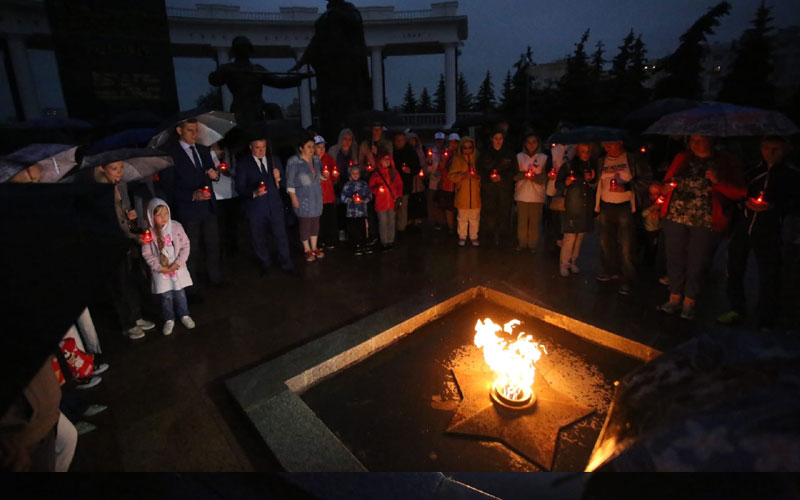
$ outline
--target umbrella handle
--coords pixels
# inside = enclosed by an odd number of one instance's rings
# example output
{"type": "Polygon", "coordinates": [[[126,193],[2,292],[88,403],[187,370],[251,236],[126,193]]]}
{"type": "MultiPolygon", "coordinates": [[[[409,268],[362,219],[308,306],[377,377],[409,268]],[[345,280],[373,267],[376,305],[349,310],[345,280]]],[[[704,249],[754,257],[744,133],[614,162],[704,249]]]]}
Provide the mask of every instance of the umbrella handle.
{"type": "Polygon", "coordinates": [[[56,159],[54,155],[53,157],[51,157],[55,167],[56,173],[60,175],[60,170],[56,159]]]}

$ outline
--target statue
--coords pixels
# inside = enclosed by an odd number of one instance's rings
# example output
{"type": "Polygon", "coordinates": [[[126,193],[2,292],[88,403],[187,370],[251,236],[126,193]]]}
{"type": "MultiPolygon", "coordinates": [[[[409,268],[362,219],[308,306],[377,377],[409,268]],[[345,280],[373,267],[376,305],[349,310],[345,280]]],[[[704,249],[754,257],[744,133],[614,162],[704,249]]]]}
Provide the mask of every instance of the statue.
{"type": "Polygon", "coordinates": [[[328,0],[327,9],[315,22],[315,33],[301,58],[290,71],[294,71],[307,64],[311,65],[316,75],[318,107],[322,134],[328,138],[335,138],[344,124],[344,119],[351,113],[371,108],[371,91],[367,60],[367,52],[361,15],[353,4],[344,0],[328,0]]]}
{"type": "Polygon", "coordinates": [[[250,61],[254,48],[249,39],[243,36],[236,36],[232,42],[233,62],[221,65],[218,69],[210,73],[208,78],[210,85],[217,86],[227,85],[233,96],[233,102],[229,111],[235,113],[237,122],[241,124],[250,124],[266,119],[279,119],[283,118],[281,110],[277,104],[265,102],[262,96],[262,87],[265,85],[277,88],[289,88],[299,86],[302,79],[311,76],[306,74],[298,74],[282,77],[270,72],[264,67],[250,61]]]}

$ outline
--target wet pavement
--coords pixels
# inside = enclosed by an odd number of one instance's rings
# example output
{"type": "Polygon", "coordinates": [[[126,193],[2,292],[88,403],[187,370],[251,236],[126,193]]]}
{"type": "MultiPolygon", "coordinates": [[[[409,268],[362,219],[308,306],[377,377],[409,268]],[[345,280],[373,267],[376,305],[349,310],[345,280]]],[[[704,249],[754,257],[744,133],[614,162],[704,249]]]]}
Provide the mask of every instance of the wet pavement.
{"type": "MultiPolygon", "coordinates": [[[[137,342],[121,336],[110,307],[100,302],[91,306],[104,351],[103,359],[112,365],[98,387],[78,394],[83,399],[108,405],[107,411],[90,419],[99,429],[80,437],[72,471],[229,471],[280,470],[280,466],[223,385],[225,379],[414,294],[424,292],[434,294],[457,285],[501,285],[519,297],[663,351],[701,332],[717,329],[712,319],[726,308],[724,293],[724,247],[717,257],[705,291],[698,303],[697,320],[688,322],[661,314],[654,307],[666,299],[667,292],[654,271],[643,271],[632,296],[619,296],[614,283],[598,283],[593,277],[600,270],[596,235],[587,235],[578,264],[582,272],[564,279],[558,274],[557,253],[542,239],[538,254],[514,252],[513,247],[458,248],[455,239],[426,226],[421,233],[402,235],[394,251],[357,257],[340,245],[319,262],[305,263],[294,249],[300,276],[290,276],[276,271],[262,278],[243,234],[239,254],[226,260],[227,289],[201,288],[206,302],[189,307],[198,327],[190,332],[178,324],[170,337],[163,337],[157,328],[137,342]]],[[[783,324],[798,324],[798,309],[788,309],[783,324]]],[[[788,283],[797,273],[797,258],[784,271],[788,283]]],[[[796,287],[786,283],[793,296],[786,299],[787,303],[797,298],[796,287]]],[[[154,301],[148,319],[158,318],[154,301]]],[[[752,267],[747,282],[756,283],[752,267]]]]}

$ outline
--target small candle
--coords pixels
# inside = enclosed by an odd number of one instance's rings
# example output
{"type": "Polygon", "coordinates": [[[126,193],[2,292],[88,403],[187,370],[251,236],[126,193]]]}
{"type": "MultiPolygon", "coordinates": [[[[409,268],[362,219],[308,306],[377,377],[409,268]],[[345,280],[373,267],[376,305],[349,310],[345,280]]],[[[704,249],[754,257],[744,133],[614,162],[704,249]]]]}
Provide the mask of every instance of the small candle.
{"type": "Polygon", "coordinates": [[[762,204],[766,204],[765,200],[764,199],[764,195],[765,195],[764,191],[760,191],[758,195],[754,200],[754,203],[761,205],[762,204]]]}
{"type": "Polygon", "coordinates": [[[676,180],[671,180],[668,184],[670,188],[671,188],[675,189],[673,188],[677,187],[678,183],[676,180]]]}
{"type": "Polygon", "coordinates": [[[555,148],[557,144],[556,143],[552,143],[551,146],[551,148],[555,148]]]}
{"type": "Polygon", "coordinates": [[[640,148],[640,152],[642,153],[646,153],[647,152],[647,148],[643,146],[640,148]]]}
{"type": "Polygon", "coordinates": [[[469,171],[470,175],[474,176],[476,175],[476,171],[475,168],[470,168],[469,171]]]}
{"type": "Polygon", "coordinates": [[[324,166],[322,170],[322,174],[325,176],[328,176],[330,172],[329,168],[326,166],[324,166]]]}
{"type": "Polygon", "coordinates": [[[447,158],[449,156],[449,152],[450,151],[446,150],[444,152],[444,157],[447,158]]]}
{"type": "Polygon", "coordinates": [[[421,168],[418,174],[418,177],[423,178],[424,176],[424,170],[422,169],[421,168]]]}
{"type": "Polygon", "coordinates": [[[612,178],[610,181],[610,187],[611,189],[615,189],[617,186],[617,182],[615,178],[612,178]]]}
{"type": "MultiPolygon", "coordinates": [[[[340,173],[338,167],[334,166],[333,171],[332,173],[334,178],[335,178],[339,177],[340,173]]],[[[352,161],[350,163],[352,166],[352,161]]]]}
{"type": "Polygon", "coordinates": [[[548,173],[549,180],[550,179],[555,179],[557,175],[557,173],[555,169],[551,169],[548,173]]]}
{"type": "Polygon", "coordinates": [[[353,201],[356,203],[361,203],[362,200],[359,194],[357,193],[356,192],[353,196],[353,201]]]}
{"type": "Polygon", "coordinates": [[[373,167],[371,163],[368,163],[366,167],[366,170],[369,172],[373,171],[373,167]]]}
{"type": "Polygon", "coordinates": [[[573,182],[577,179],[576,178],[574,174],[574,171],[571,170],[569,174],[569,180],[573,182]]]}
{"type": "Polygon", "coordinates": [[[385,191],[385,189],[383,185],[382,185],[380,186],[379,187],[379,193],[384,193],[385,191]]]}
{"type": "Polygon", "coordinates": [[[265,185],[264,181],[260,181],[259,184],[259,189],[266,189],[266,185],[265,185]]]}
{"type": "Polygon", "coordinates": [[[227,163],[223,162],[221,162],[220,161],[219,166],[220,171],[224,173],[228,171],[228,167],[227,163]]]}
{"type": "Polygon", "coordinates": [[[496,169],[494,169],[490,175],[491,178],[494,179],[498,179],[499,177],[499,175],[496,169]]]}
{"type": "Polygon", "coordinates": [[[533,178],[534,174],[534,173],[533,169],[528,169],[525,175],[525,177],[529,179],[533,178]]]}
{"type": "Polygon", "coordinates": [[[141,234],[140,238],[142,243],[149,243],[153,241],[152,235],[150,229],[146,229],[144,233],[141,234]]]}
{"type": "Polygon", "coordinates": [[[352,166],[354,164],[353,160],[350,160],[349,162],[349,166],[352,166]]]}
{"type": "Polygon", "coordinates": [[[429,148],[427,151],[427,153],[428,157],[432,157],[433,156],[433,152],[432,149],[429,148]]]}
{"type": "Polygon", "coordinates": [[[661,205],[663,205],[665,202],[666,201],[664,196],[663,195],[659,195],[656,200],[656,204],[661,205]]]}
{"type": "Polygon", "coordinates": [[[210,195],[210,190],[209,186],[204,186],[202,190],[203,193],[207,195],[210,195]]]}

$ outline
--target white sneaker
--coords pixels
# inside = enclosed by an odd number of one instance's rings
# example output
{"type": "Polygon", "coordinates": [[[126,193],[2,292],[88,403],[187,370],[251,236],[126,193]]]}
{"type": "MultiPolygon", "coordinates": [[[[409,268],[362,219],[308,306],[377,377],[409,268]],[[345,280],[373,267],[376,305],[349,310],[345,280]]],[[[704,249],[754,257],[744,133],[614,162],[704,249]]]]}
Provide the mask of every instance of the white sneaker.
{"type": "Polygon", "coordinates": [[[181,320],[182,324],[188,329],[194,329],[196,325],[192,318],[189,316],[185,316],[181,318],[181,320]]]}
{"type": "Polygon", "coordinates": [[[580,270],[577,265],[576,266],[574,262],[571,262],[569,266],[569,269],[571,273],[575,274],[579,273],[580,270]]]}
{"type": "Polygon", "coordinates": [[[170,335],[173,331],[175,323],[174,320],[169,320],[164,323],[164,324],[162,328],[162,334],[166,336],[170,335]]]}
{"type": "Polygon", "coordinates": [[[475,239],[474,240],[470,240],[473,247],[479,247],[480,245],[480,244],[479,240],[475,239]]]}
{"type": "Polygon", "coordinates": [[[155,323],[143,319],[139,319],[136,321],[136,325],[145,331],[155,328],[155,323]]]}
{"type": "Polygon", "coordinates": [[[80,390],[84,390],[92,388],[96,386],[101,383],[103,377],[97,376],[92,376],[89,380],[84,383],[78,384],[74,389],[80,390]]]}
{"type": "Polygon", "coordinates": [[[141,327],[137,325],[126,332],[129,338],[134,340],[142,338],[146,335],[145,334],[141,327]]]}
{"type": "Polygon", "coordinates": [[[466,245],[466,240],[464,239],[460,239],[458,243],[458,246],[463,247],[466,245]]]}
{"type": "Polygon", "coordinates": [[[560,275],[563,277],[568,277],[570,274],[570,270],[569,265],[561,265],[560,268],[560,275]]]}

